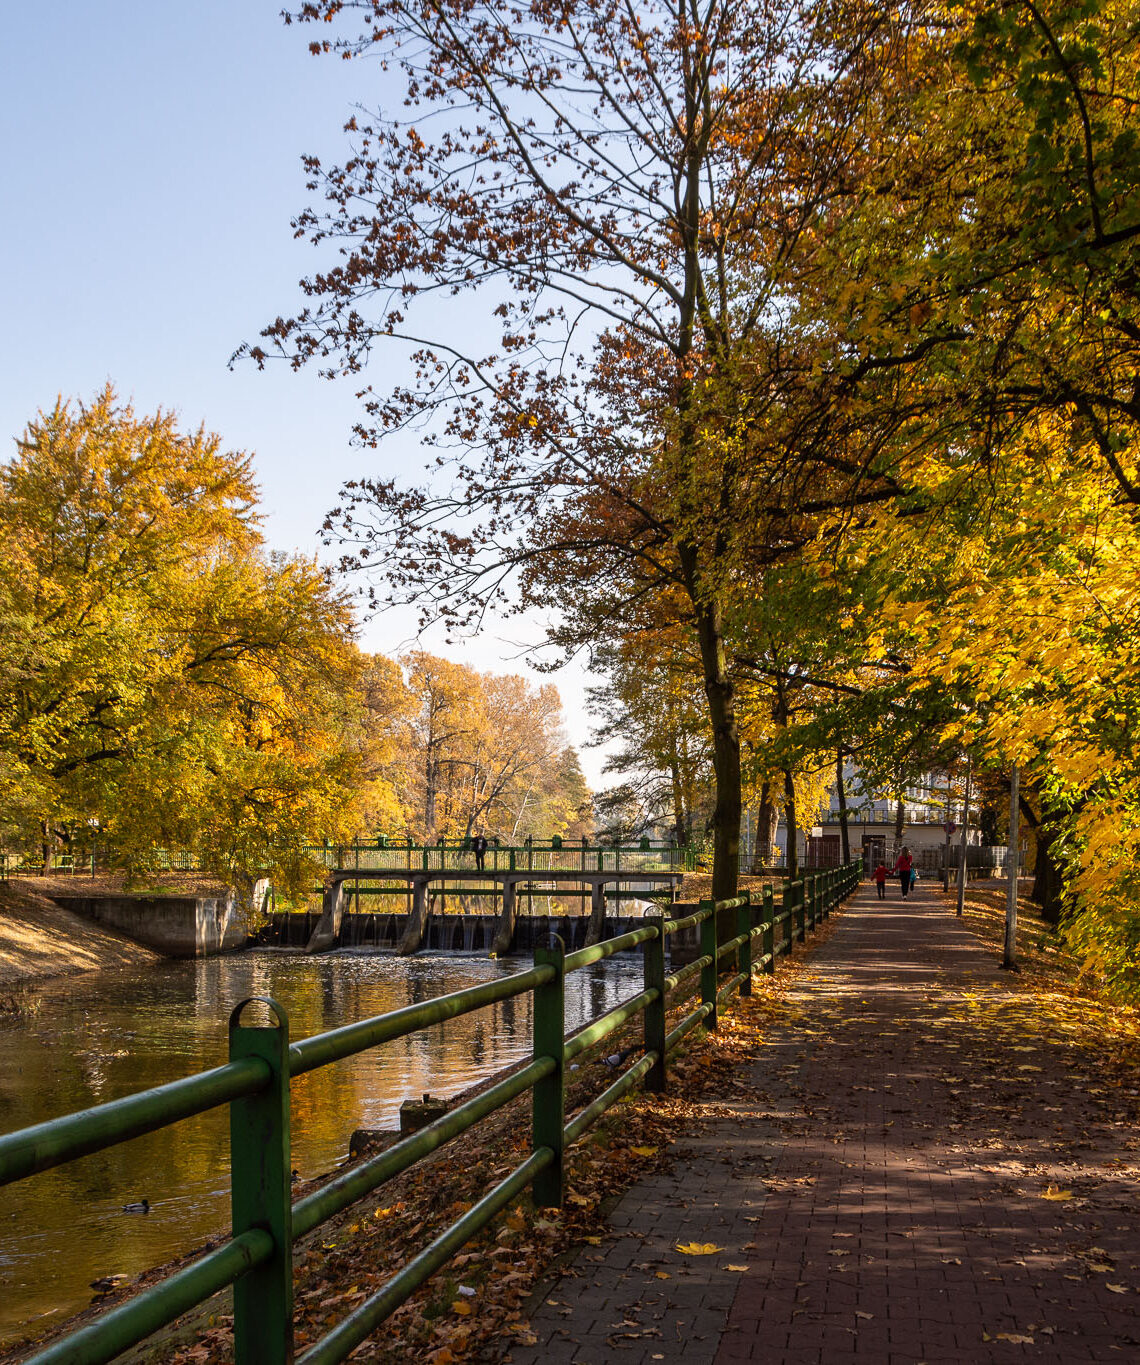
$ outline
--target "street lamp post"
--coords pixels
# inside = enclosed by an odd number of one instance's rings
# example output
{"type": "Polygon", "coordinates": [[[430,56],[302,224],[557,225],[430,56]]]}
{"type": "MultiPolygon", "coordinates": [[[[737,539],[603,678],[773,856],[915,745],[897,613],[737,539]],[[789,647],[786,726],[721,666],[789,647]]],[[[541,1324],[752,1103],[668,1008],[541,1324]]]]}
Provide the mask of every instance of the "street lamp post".
{"type": "Polygon", "coordinates": [[[1011,768],[1010,794],[1009,841],[1007,860],[1007,900],[1002,970],[1019,971],[1016,959],[1016,941],[1019,841],[1019,768],[1015,762],[1011,768]]]}

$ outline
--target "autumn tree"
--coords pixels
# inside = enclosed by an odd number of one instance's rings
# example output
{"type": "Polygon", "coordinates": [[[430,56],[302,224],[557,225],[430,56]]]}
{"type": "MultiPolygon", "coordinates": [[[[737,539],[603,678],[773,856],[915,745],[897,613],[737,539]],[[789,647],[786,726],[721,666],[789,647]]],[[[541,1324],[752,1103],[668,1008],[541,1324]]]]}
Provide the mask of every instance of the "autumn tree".
{"type": "Polygon", "coordinates": [[[682,847],[704,833],[711,813],[712,773],[706,709],[701,695],[699,662],[692,637],[675,626],[657,625],[595,650],[595,666],[606,673],[606,682],[589,690],[589,705],[595,720],[594,743],[611,746],[603,767],[604,774],[619,781],[598,796],[599,811],[605,821],[615,816],[624,833],[631,837],[664,825],[682,847]]]}
{"type": "MultiPolygon", "coordinates": [[[[558,609],[562,639],[587,643],[602,621],[612,634],[630,604],[658,589],[677,593],[698,648],[716,779],[714,894],[735,890],[740,812],[739,733],[724,639],[724,596],[737,528],[756,541],[755,480],[740,466],[734,440],[711,446],[708,431],[758,417],[734,402],[737,356],[761,354],[777,388],[784,378],[781,283],[806,226],[859,144],[860,71],[875,16],[723,0],[702,10],[577,0],[494,9],[468,0],[445,6],[434,0],[313,0],[289,18],[319,24],[313,50],[381,58],[387,113],[352,119],[353,154],[336,168],[309,157],[310,185],[325,201],[297,219],[297,232],[338,245],[340,259],[305,283],[309,307],[272,325],[251,354],[262,363],[272,351],[335,373],[360,374],[381,344],[410,352],[411,378],[390,388],[364,383],[365,413],[357,433],[368,446],[390,431],[425,430],[441,449],[437,482],[417,488],[373,478],[352,483],[328,528],[347,543],[350,565],[377,568],[382,599],[412,601],[454,622],[477,622],[494,602],[558,609]],[[452,322],[450,298],[467,293],[479,301],[484,321],[466,341],[452,322]],[[358,17],[355,32],[331,27],[358,17]]],[[[803,353],[794,355],[793,379],[812,372],[803,353]]],[[[770,489],[793,491],[774,467],[770,489]]],[[[771,442],[779,461],[790,447],[771,442]]]]}
{"type": "Polygon", "coordinates": [[[181,433],[170,413],[139,417],[108,388],[89,405],[60,403],[28,425],[13,458],[0,469],[0,613],[8,625],[0,655],[0,800],[11,835],[26,842],[41,831],[47,848],[97,828],[104,845],[126,864],[144,864],[156,845],[196,851],[208,869],[243,878],[272,867],[284,882],[302,877],[301,843],[350,825],[359,765],[342,738],[356,703],[359,672],[349,605],[309,559],[266,554],[256,523],[256,490],[247,456],[224,451],[217,436],[181,433]]]}
{"type": "Polygon", "coordinates": [[[441,836],[469,836],[478,829],[511,843],[533,834],[580,833],[589,809],[589,794],[574,752],[565,741],[560,698],[551,684],[534,687],[520,676],[491,674],[417,650],[403,659],[409,704],[405,737],[404,793],[414,832],[429,841],[441,836]]]}

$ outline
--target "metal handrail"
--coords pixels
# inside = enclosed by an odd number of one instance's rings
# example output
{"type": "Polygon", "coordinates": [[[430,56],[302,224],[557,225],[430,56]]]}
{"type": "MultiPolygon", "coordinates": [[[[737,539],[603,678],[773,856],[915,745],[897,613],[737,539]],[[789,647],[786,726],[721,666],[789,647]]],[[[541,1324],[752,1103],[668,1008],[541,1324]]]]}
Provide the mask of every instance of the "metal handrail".
{"type": "Polygon", "coordinates": [[[719,1006],[736,990],[750,995],[754,967],[772,973],[777,960],[855,889],[861,877],[861,861],[785,883],[779,914],[768,887],[755,905],[749,894],[718,902],[703,900],[696,913],[676,921],[657,914],[636,930],[568,955],[558,939],[536,950],[533,968],[289,1044],[286,1012],[273,1000],[264,1001],[276,1018],[276,1027],[243,1027],[245,1000],[230,1017],[230,1060],[223,1066],[0,1137],[0,1184],[7,1184],[226,1103],[231,1111],[232,1240],[33,1356],[33,1365],[92,1365],[111,1360],[228,1285],[233,1286],[236,1365],[282,1365],[292,1359],[292,1243],[527,1091],[533,1091],[531,1155],[304,1355],[298,1365],[323,1365],[342,1360],[461,1247],[528,1186],[538,1206],[557,1207],[564,1201],[564,1151],[636,1084],[663,1090],[668,1056],[696,1026],[716,1027],[719,1006]],[[496,1002],[533,993],[533,1059],[500,1081],[384,1151],[292,1204],[289,1148],[290,1078],[496,1002]],[[644,948],[644,989],[567,1037],[563,987],[567,973],[637,946],[644,948]],[[641,1014],[644,1027],[642,1055],[576,1116],[565,1118],[565,1072],[568,1062],[641,1014]],[[700,952],[696,960],[666,976],[667,939],[692,927],[700,930],[700,952]],[[699,975],[701,1001],[667,1032],[667,1002],[699,975]],[[718,943],[718,920],[735,913],[735,934],[718,943]],[[722,984],[721,959],[736,970],[722,984]]]}

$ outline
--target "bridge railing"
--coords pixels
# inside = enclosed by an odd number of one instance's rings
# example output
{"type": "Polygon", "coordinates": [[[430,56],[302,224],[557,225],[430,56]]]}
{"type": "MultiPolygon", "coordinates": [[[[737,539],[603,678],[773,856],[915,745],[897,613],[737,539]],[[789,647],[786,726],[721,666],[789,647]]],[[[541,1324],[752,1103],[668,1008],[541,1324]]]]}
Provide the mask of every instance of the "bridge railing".
{"type": "Polygon", "coordinates": [[[531,1151],[524,1161],[299,1358],[299,1365],[326,1365],[343,1360],[440,1267],[529,1187],[537,1206],[560,1207],[565,1195],[565,1151],[635,1085],[665,1089],[669,1055],[694,1027],[716,1028],[718,1009],[736,990],[749,995],[754,971],[774,972],[779,953],[792,951],[859,884],[860,863],[805,876],[783,887],[778,911],[769,888],[755,905],[749,897],[701,902],[696,912],[678,920],[653,915],[637,930],[567,955],[557,937],[535,952],[531,969],[291,1043],[286,1012],[273,1000],[258,997],[240,1002],[229,1016],[229,1061],[202,1073],[0,1137],[0,1184],[11,1183],[224,1104],[230,1109],[232,1239],[33,1356],[34,1365],[93,1365],[113,1359],[227,1286],[234,1292],[234,1358],[238,1365],[284,1365],[293,1360],[293,1243],[519,1096],[532,1091],[531,1151]],[[503,1000],[533,994],[532,1060],[429,1125],[293,1203],[291,1194],[290,1079],[503,1000]],[[644,989],[571,1035],[565,1033],[564,981],[574,971],[639,945],[643,949],[644,989]],[[643,1055],[573,1117],[566,1114],[565,1073],[571,1060],[641,1015],[643,1055]],[[691,927],[700,931],[699,957],[670,973],[666,968],[668,939],[691,927]],[[271,1027],[242,1025],[245,1010],[258,1000],[274,1019],[271,1027]],[[736,932],[725,935],[726,916],[736,932]]]}
{"type": "MultiPolygon", "coordinates": [[[[687,847],[644,840],[635,845],[608,845],[547,841],[510,845],[489,843],[483,861],[487,871],[567,871],[600,872],[608,871],[683,872],[695,866],[694,855],[687,847]]],[[[476,867],[475,854],[468,839],[422,844],[401,844],[357,841],[349,844],[305,847],[304,854],[331,871],[469,871],[476,867]]]]}

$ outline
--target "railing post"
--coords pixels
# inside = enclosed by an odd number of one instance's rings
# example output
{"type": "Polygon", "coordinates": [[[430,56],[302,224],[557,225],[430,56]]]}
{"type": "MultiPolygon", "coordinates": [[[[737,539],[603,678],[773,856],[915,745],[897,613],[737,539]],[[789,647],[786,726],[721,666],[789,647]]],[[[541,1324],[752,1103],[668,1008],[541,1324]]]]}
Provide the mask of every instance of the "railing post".
{"type": "Polygon", "coordinates": [[[269,1232],[275,1244],[271,1260],[247,1272],[233,1285],[234,1358],[238,1365],[289,1365],[293,1360],[293,1295],[290,1132],[289,1033],[287,1014],[275,1000],[254,996],[236,1005],[229,1019],[229,1060],[254,1057],[264,1060],[269,1070],[269,1083],[256,1093],[230,1103],[231,1192],[232,1226],[234,1236],[258,1227],[269,1232]],[[243,1010],[256,999],[266,1005],[277,1018],[277,1027],[242,1027],[239,1022],[243,1010]]]}
{"type": "Polygon", "coordinates": [[[741,996],[750,996],[752,992],[752,940],[751,935],[752,921],[750,894],[747,890],[744,894],[744,903],[737,908],[736,925],[736,935],[748,935],[738,949],[737,960],[737,971],[745,977],[740,989],[741,996]]]}
{"type": "Polygon", "coordinates": [[[666,1088],[666,1041],[665,954],[664,915],[652,915],[645,922],[656,930],[656,936],[643,944],[643,979],[645,988],[657,990],[657,997],[647,1005],[644,1011],[644,1049],[646,1053],[656,1053],[657,1059],[643,1081],[646,1090],[662,1093],[666,1088]]]}
{"type": "Polygon", "coordinates": [[[787,956],[792,954],[795,938],[795,925],[794,921],[795,909],[795,897],[794,884],[790,881],[785,881],[782,887],[781,910],[781,918],[787,956]]]}
{"type": "Polygon", "coordinates": [[[548,1076],[536,1082],[532,1092],[532,1151],[547,1147],[554,1152],[555,1160],[535,1177],[532,1199],[537,1207],[561,1207],[564,1199],[564,1127],[565,1117],[564,1008],[565,948],[560,936],[551,935],[547,945],[535,947],[533,960],[535,966],[552,965],[556,973],[550,981],[536,988],[534,995],[533,1036],[533,1058],[552,1057],[556,1066],[548,1076]]]}
{"type": "Polygon", "coordinates": [[[713,1030],[717,1029],[717,984],[718,974],[716,916],[715,902],[710,899],[700,901],[700,910],[708,912],[700,924],[700,956],[705,957],[711,956],[711,961],[702,966],[700,977],[702,1004],[709,1007],[709,1012],[704,1022],[707,1029],[713,1030]]]}
{"type": "Polygon", "coordinates": [[[765,886],[763,893],[763,912],[765,927],[762,938],[763,952],[766,957],[764,969],[767,974],[774,974],[776,969],[775,954],[774,900],[771,886],[765,886]]]}
{"type": "Polygon", "coordinates": [[[802,944],[806,942],[805,911],[805,878],[801,877],[795,884],[794,898],[795,904],[795,921],[796,941],[802,944]]]}

